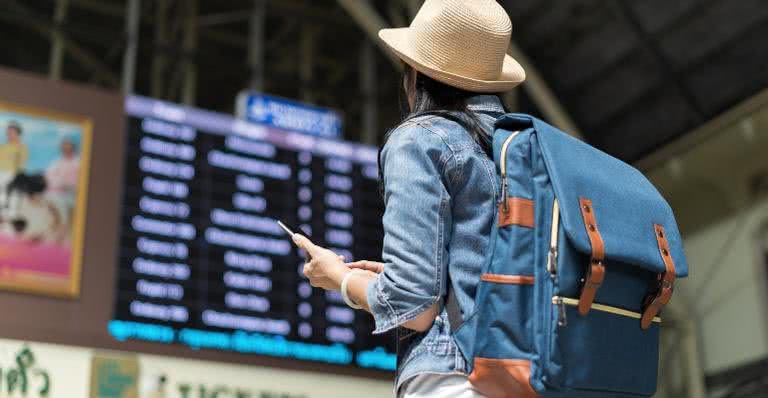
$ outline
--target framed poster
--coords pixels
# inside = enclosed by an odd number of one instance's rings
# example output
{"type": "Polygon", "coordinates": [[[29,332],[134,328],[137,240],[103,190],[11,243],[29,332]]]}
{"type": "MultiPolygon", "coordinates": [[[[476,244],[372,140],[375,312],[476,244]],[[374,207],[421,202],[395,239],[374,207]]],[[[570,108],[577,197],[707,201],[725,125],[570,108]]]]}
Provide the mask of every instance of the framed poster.
{"type": "Polygon", "coordinates": [[[55,296],[76,297],[79,293],[90,152],[92,133],[92,122],[89,118],[8,103],[0,101],[0,288],[55,296]]]}

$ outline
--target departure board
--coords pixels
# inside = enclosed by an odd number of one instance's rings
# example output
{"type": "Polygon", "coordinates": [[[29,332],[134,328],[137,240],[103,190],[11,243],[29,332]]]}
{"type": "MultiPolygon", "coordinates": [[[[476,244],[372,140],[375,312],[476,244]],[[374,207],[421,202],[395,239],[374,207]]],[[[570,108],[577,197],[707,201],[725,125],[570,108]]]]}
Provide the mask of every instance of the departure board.
{"type": "Polygon", "coordinates": [[[377,148],[249,123],[226,115],[136,96],[126,97],[127,128],[117,286],[113,317],[108,326],[110,334],[120,341],[132,339],[287,358],[389,370],[395,369],[394,341],[391,336],[374,336],[371,315],[348,308],[339,293],[311,287],[302,273],[303,257],[277,223],[278,219],[297,227],[317,244],[330,248],[350,261],[356,259],[378,260],[381,255],[383,206],[378,186],[377,148]]]}

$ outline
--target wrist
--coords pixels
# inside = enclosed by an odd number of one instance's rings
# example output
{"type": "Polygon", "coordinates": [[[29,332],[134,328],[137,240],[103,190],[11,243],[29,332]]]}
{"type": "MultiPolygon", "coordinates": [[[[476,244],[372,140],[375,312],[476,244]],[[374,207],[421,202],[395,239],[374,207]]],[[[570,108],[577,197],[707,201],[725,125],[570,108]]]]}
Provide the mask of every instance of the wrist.
{"type": "Polygon", "coordinates": [[[334,273],[330,276],[334,284],[334,290],[340,290],[342,283],[344,279],[352,270],[345,267],[341,267],[334,269],[334,273]]]}
{"type": "Polygon", "coordinates": [[[344,301],[348,306],[354,309],[362,309],[363,306],[355,302],[349,297],[348,292],[348,285],[350,281],[355,273],[364,274],[366,271],[358,269],[353,269],[346,273],[342,281],[340,289],[341,294],[344,301]]]}

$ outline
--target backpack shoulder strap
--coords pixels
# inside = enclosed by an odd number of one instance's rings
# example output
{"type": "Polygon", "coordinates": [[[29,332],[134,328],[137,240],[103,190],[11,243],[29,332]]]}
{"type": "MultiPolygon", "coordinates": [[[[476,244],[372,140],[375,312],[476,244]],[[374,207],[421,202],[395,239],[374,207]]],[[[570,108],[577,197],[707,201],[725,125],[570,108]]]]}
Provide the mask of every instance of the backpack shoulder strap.
{"type": "Polygon", "coordinates": [[[452,333],[456,331],[460,327],[463,322],[461,311],[459,307],[457,299],[453,288],[449,288],[448,294],[445,303],[445,307],[450,327],[452,333]]]}

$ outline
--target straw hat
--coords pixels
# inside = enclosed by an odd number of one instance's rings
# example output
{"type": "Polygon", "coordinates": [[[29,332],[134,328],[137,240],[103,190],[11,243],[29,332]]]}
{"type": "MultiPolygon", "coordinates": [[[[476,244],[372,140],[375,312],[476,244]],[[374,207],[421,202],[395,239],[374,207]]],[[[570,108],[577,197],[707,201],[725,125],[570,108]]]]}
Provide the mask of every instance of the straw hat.
{"type": "Polygon", "coordinates": [[[379,31],[379,37],[398,57],[418,71],[432,78],[449,85],[473,92],[503,92],[511,89],[525,80],[525,72],[519,63],[506,53],[510,40],[512,24],[505,10],[494,0],[426,0],[408,28],[383,29],[379,31]]]}

